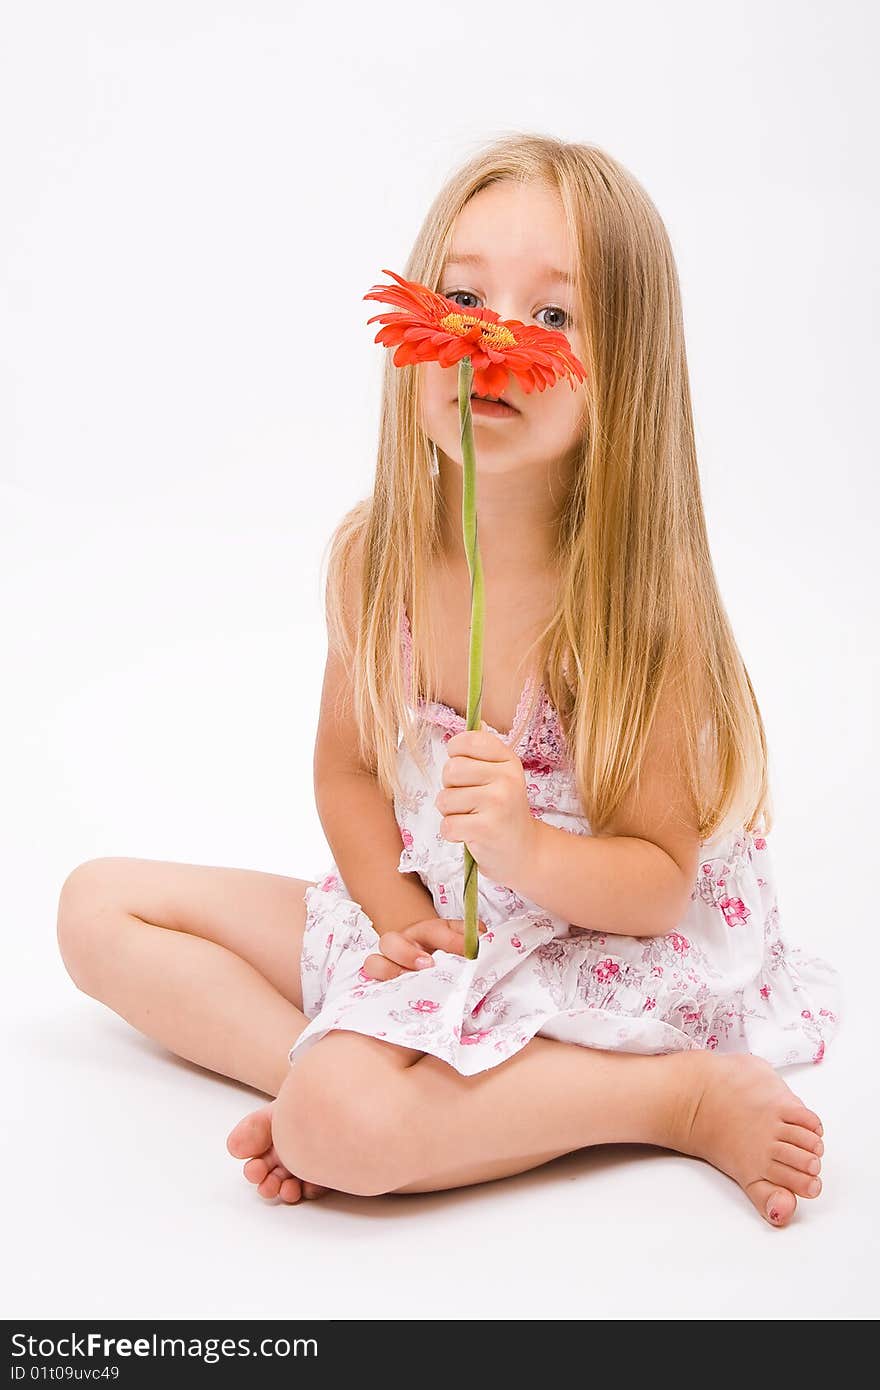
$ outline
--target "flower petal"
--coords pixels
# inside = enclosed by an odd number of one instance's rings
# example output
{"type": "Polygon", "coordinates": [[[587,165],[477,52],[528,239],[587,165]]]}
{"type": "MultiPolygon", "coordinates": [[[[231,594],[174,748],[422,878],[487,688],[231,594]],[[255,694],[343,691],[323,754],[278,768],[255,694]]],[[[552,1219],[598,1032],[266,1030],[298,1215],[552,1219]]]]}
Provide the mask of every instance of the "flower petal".
{"type": "Polygon", "coordinates": [[[383,325],[373,341],[395,349],[393,364],[403,366],[432,360],[451,368],[465,356],[470,356],[474,372],[474,388],[479,394],[503,395],[511,373],[526,394],[555,385],[558,380],[568,380],[573,390],[587,376],[586,369],[575,356],[564,333],[515,320],[502,320],[495,311],[485,306],[478,311],[467,311],[419,282],[408,280],[389,269],[382,269],[398,283],[391,285],[376,284],[362,297],[392,304],[397,310],[372,316],[367,323],[379,322],[383,325]]]}

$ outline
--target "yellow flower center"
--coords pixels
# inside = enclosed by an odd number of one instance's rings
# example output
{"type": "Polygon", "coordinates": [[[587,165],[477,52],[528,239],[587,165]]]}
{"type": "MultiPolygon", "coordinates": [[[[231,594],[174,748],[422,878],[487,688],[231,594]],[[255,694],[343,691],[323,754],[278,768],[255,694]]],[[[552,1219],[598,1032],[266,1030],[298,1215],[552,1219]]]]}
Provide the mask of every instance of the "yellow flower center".
{"type": "Polygon", "coordinates": [[[451,313],[444,316],[439,322],[440,327],[453,334],[464,336],[477,324],[480,329],[482,338],[495,350],[502,350],[516,345],[516,338],[503,324],[483,320],[476,316],[463,313],[451,313]]]}

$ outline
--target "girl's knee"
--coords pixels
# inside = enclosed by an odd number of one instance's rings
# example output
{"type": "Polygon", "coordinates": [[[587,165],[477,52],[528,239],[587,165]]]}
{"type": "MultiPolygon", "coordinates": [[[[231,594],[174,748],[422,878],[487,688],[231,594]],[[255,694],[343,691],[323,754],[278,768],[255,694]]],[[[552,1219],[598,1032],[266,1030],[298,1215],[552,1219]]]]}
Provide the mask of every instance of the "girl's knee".
{"type": "Polygon", "coordinates": [[[112,859],[95,859],[82,862],[65,879],[60,892],[57,913],[56,934],[60,952],[66,968],[77,987],[87,993],[93,993],[101,959],[106,957],[109,920],[114,913],[117,919],[119,910],[112,889],[114,873],[112,866],[117,862],[112,859]]]}
{"type": "Polygon", "coordinates": [[[409,1177],[407,1158],[407,1100],[400,1077],[381,1077],[374,1089],[351,1085],[351,1079],[337,1067],[337,1055],[322,1054],[320,1041],[293,1064],[273,1106],[273,1143],[284,1165],[300,1178],[355,1195],[379,1195],[405,1183],[409,1177]]]}

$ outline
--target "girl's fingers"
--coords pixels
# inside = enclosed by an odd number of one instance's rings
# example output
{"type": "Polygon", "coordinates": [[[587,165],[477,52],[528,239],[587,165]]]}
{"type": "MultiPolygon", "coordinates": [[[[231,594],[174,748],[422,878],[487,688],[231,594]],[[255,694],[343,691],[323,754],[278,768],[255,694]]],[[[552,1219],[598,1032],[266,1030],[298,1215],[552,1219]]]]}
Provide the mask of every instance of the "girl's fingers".
{"type": "MultiPolygon", "coordinates": [[[[403,969],[417,971],[433,967],[435,963],[432,952],[439,949],[461,955],[464,949],[463,937],[464,923],[459,919],[443,919],[437,918],[419,925],[418,932],[408,935],[394,931],[383,933],[381,937],[381,956],[370,958],[376,961],[385,961],[381,971],[378,965],[373,978],[386,979],[395,977],[403,969]]],[[[481,919],[478,929],[482,935],[487,929],[481,919]]]]}
{"type": "MultiPolygon", "coordinates": [[[[470,784],[463,786],[445,786],[442,791],[443,806],[441,814],[445,815],[464,814],[474,813],[480,809],[480,787],[470,784]]],[[[439,792],[435,801],[435,807],[442,796],[439,792]]]]}
{"type": "MultiPolygon", "coordinates": [[[[445,922],[441,921],[428,923],[428,933],[422,936],[425,944],[430,945],[432,951],[449,951],[456,955],[463,955],[464,949],[464,921],[459,917],[448,917],[445,922]]],[[[477,928],[481,936],[487,928],[481,916],[477,928]]]]}
{"type": "Polygon", "coordinates": [[[367,956],[363,966],[365,973],[374,979],[381,980],[391,979],[402,973],[402,969],[383,954],[374,953],[367,956]]]}
{"type": "MultiPolygon", "coordinates": [[[[389,965],[394,964],[404,969],[415,970],[428,967],[419,965],[419,958],[424,958],[431,967],[434,963],[430,953],[430,948],[424,941],[420,942],[406,937],[399,932],[391,931],[382,934],[380,939],[382,956],[386,958],[389,965]]],[[[401,971],[392,969],[390,973],[380,978],[391,978],[401,971]]],[[[427,937],[428,927],[420,934],[427,937]]]]}
{"type": "MultiPolygon", "coordinates": [[[[463,934],[464,930],[464,919],[447,919],[449,925],[453,927],[458,933],[463,934]]],[[[478,929],[480,934],[487,932],[487,927],[483,919],[478,919],[478,929]]]]}

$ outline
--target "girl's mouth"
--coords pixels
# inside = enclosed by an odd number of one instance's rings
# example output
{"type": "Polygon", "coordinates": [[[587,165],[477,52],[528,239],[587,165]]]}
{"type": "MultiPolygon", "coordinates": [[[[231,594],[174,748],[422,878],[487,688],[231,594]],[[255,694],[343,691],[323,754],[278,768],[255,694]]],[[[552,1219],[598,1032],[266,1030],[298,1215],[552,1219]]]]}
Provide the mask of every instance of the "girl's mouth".
{"type": "Polygon", "coordinates": [[[505,418],[512,417],[519,413],[517,409],[501,398],[497,399],[489,399],[472,393],[471,398],[472,414],[483,416],[487,418],[505,418]]]}

